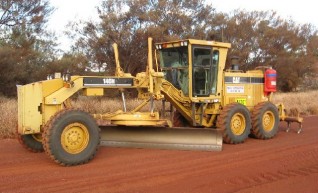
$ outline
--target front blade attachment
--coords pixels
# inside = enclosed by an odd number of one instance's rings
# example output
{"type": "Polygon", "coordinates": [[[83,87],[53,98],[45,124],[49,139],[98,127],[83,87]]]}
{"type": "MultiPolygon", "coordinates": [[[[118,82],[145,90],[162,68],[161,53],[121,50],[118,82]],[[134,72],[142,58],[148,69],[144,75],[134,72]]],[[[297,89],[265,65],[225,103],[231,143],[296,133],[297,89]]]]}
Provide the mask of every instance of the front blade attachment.
{"type": "Polygon", "coordinates": [[[138,127],[116,126],[106,126],[101,128],[101,145],[105,146],[114,147],[121,147],[144,148],[169,149],[188,150],[211,151],[222,151],[222,133],[219,131],[214,129],[192,128],[174,128],[152,127],[138,127]]]}

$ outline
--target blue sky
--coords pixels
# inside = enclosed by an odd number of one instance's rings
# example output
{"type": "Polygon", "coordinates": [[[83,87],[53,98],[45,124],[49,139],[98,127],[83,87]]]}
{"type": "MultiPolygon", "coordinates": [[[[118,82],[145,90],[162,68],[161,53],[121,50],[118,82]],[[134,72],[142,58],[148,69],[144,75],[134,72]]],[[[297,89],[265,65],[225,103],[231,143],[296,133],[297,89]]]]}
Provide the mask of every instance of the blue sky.
{"type": "MultiPolygon", "coordinates": [[[[318,28],[318,9],[317,2],[313,0],[291,1],[267,0],[240,0],[242,1],[234,0],[207,0],[208,3],[212,3],[213,7],[215,7],[217,11],[225,12],[229,12],[238,9],[244,9],[248,11],[256,10],[261,11],[272,10],[277,12],[281,16],[287,19],[290,18],[300,24],[311,23],[318,28]]],[[[58,37],[59,48],[65,51],[68,50],[72,41],[66,37],[63,33],[69,21],[74,21],[92,19],[98,19],[97,14],[96,7],[100,4],[101,0],[51,0],[51,5],[56,7],[56,11],[51,15],[48,25],[48,29],[55,32],[58,37]]]]}

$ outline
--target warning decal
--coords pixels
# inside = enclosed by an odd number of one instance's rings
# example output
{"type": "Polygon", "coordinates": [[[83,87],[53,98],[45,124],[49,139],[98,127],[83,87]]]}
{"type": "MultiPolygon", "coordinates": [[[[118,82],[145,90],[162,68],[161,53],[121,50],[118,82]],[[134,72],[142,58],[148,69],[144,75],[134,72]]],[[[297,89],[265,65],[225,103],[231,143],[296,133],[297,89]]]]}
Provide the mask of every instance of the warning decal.
{"type": "Polygon", "coordinates": [[[226,89],[227,93],[244,93],[244,86],[227,86],[226,89]]]}

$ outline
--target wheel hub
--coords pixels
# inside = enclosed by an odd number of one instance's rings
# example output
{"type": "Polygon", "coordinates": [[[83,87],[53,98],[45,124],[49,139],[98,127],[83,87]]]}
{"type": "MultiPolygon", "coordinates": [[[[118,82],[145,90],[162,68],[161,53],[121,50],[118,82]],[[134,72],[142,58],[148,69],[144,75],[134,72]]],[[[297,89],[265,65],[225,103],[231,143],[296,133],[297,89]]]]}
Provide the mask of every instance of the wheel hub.
{"type": "Polygon", "coordinates": [[[77,133],[77,132],[75,133],[71,133],[67,135],[69,135],[68,139],[71,143],[75,142],[73,143],[77,142],[78,142],[78,141],[80,138],[81,137],[77,135],[81,135],[77,133]]]}
{"type": "Polygon", "coordinates": [[[267,131],[271,131],[273,129],[274,125],[274,114],[270,111],[268,111],[264,113],[263,118],[263,125],[265,130],[267,131]]]}
{"type": "Polygon", "coordinates": [[[79,123],[73,123],[64,128],[64,129],[61,136],[61,141],[63,149],[69,153],[74,154],[80,153],[82,151],[87,147],[89,139],[89,135],[88,130],[83,124],[79,123]]]}
{"type": "Polygon", "coordinates": [[[244,134],[243,133],[245,129],[245,119],[244,115],[240,113],[235,113],[237,114],[234,114],[231,120],[231,129],[233,133],[233,134],[238,135],[244,134]]]}

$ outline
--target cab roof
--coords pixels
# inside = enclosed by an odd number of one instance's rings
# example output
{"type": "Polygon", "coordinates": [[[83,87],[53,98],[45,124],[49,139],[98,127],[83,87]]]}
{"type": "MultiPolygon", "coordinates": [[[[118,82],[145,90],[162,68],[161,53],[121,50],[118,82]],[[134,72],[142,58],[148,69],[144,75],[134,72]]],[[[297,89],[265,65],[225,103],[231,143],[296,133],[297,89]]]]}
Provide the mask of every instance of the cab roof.
{"type": "Polygon", "coordinates": [[[167,45],[167,46],[168,47],[177,47],[182,46],[182,44],[186,42],[190,44],[202,45],[216,47],[231,48],[231,44],[229,43],[213,41],[204,40],[190,39],[185,39],[183,40],[172,41],[157,43],[154,45],[167,45]],[[170,46],[168,46],[168,45],[172,45],[170,46]]]}

